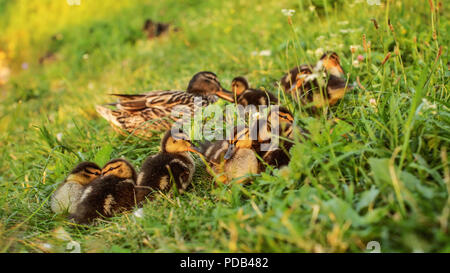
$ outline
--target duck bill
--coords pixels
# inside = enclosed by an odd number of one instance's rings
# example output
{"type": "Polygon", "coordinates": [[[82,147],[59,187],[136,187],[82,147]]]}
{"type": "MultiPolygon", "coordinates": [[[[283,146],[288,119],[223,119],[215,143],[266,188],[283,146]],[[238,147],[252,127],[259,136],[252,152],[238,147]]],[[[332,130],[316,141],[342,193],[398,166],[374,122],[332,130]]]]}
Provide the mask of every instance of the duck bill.
{"type": "Polygon", "coordinates": [[[229,146],[224,156],[224,159],[227,160],[228,160],[234,155],[236,148],[234,144],[233,144],[229,145],[229,146]]]}
{"type": "Polygon", "coordinates": [[[219,97],[230,102],[234,102],[234,94],[232,92],[222,89],[218,91],[217,90],[216,95],[219,97]]]}
{"type": "Polygon", "coordinates": [[[203,155],[199,148],[195,147],[196,146],[192,146],[188,148],[188,151],[191,152],[196,153],[200,155],[203,155]]]}

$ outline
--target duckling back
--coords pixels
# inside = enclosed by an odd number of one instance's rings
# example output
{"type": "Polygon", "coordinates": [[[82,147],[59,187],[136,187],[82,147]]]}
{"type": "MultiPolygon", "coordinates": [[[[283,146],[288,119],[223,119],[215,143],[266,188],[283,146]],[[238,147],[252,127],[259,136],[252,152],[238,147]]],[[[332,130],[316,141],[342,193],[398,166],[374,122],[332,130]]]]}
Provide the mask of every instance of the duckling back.
{"type": "Polygon", "coordinates": [[[60,185],[57,189],[52,196],[51,201],[51,208],[54,213],[63,213],[67,211],[70,213],[74,212],[77,204],[79,201],[85,188],[85,187],[76,182],[72,181],[67,181],[60,185]]]}
{"type": "Polygon", "coordinates": [[[214,142],[206,141],[200,144],[199,151],[204,157],[205,157],[206,161],[213,163],[218,164],[223,161],[224,156],[227,151],[229,147],[229,141],[225,140],[220,140],[214,142]]]}
{"type": "Polygon", "coordinates": [[[134,181],[130,179],[121,179],[113,175],[109,175],[104,177],[97,179],[87,186],[82,195],[80,201],[76,207],[75,212],[71,214],[70,218],[75,220],[76,223],[83,224],[91,223],[94,219],[100,217],[100,216],[109,217],[121,212],[131,209],[136,203],[136,195],[134,181]]]}
{"type": "Polygon", "coordinates": [[[243,148],[237,150],[231,159],[227,160],[224,165],[224,172],[227,178],[225,183],[229,182],[236,179],[236,183],[240,183],[244,182],[249,174],[256,174],[259,172],[258,161],[253,150],[251,149],[243,148]]]}
{"type": "Polygon", "coordinates": [[[239,96],[237,100],[238,104],[243,105],[244,107],[249,105],[253,105],[257,107],[260,105],[267,105],[274,104],[278,103],[278,99],[271,93],[267,91],[252,89],[248,89],[243,93],[239,96]]]}
{"type": "Polygon", "coordinates": [[[179,153],[172,153],[162,152],[154,156],[147,158],[143,164],[137,180],[137,185],[139,189],[139,201],[143,200],[152,190],[168,191],[172,186],[173,181],[180,192],[184,192],[191,183],[195,167],[193,159],[187,152],[179,153]]]}

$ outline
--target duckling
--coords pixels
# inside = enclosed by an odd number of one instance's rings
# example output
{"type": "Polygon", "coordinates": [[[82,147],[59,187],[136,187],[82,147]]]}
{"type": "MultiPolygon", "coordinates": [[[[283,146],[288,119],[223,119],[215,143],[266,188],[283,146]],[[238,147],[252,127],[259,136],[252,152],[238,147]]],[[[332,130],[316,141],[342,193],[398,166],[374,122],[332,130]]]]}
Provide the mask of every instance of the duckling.
{"type": "Polygon", "coordinates": [[[215,74],[207,71],[196,73],[189,83],[186,92],[182,91],[158,91],[132,95],[124,94],[112,94],[119,97],[119,102],[111,104],[117,109],[111,109],[107,107],[98,105],[96,107],[97,112],[110,123],[115,130],[122,134],[134,134],[139,137],[144,138],[148,138],[152,136],[154,132],[169,129],[175,121],[181,119],[172,115],[172,111],[176,110],[190,114],[194,112],[194,100],[200,97],[202,104],[202,108],[217,101],[218,97],[224,98],[229,101],[233,101],[233,97],[231,92],[226,90],[222,87],[215,74]]]}
{"type": "MultiPolygon", "coordinates": [[[[296,90],[300,90],[303,85],[304,80],[306,76],[307,75],[312,74],[312,72],[313,66],[304,64],[303,65],[297,66],[293,68],[286,74],[282,77],[280,81],[282,87],[285,92],[290,94],[294,94],[296,90]]],[[[308,90],[310,88],[304,88],[308,90]]]]}
{"type": "Polygon", "coordinates": [[[319,92],[314,92],[313,97],[314,106],[319,108],[328,105],[332,106],[336,104],[339,100],[343,98],[347,91],[354,89],[353,85],[348,84],[346,80],[339,77],[333,76],[335,75],[330,75],[327,82],[326,89],[326,93],[325,91],[323,95],[319,92]]]}
{"type": "Polygon", "coordinates": [[[320,67],[324,67],[326,71],[329,75],[332,75],[339,78],[343,78],[345,75],[344,71],[341,65],[339,55],[335,52],[325,52],[321,57],[319,61],[316,65],[316,70],[320,70],[320,67]]]}
{"type": "Polygon", "coordinates": [[[61,185],[57,189],[53,194],[51,198],[51,207],[52,211],[59,214],[68,211],[69,213],[73,213],[77,204],[80,199],[83,192],[87,185],[96,179],[101,175],[101,168],[96,164],[92,162],[82,162],[75,167],[61,185]]]}
{"type": "Polygon", "coordinates": [[[102,170],[102,176],[98,178],[88,185],[84,191],[79,202],[74,211],[69,218],[80,224],[86,224],[90,223],[95,219],[102,216],[109,217],[121,212],[131,209],[136,203],[136,194],[135,183],[137,175],[135,169],[129,162],[124,159],[113,159],[104,166],[102,170]]]}
{"type": "MultiPolygon", "coordinates": [[[[286,107],[272,107],[269,112],[266,119],[258,122],[257,140],[253,142],[253,148],[257,154],[261,157],[266,164],[271,166],[277,168],[287,165],[290,161],[289,151],[293,145],[293,136],[294,118],[291,112],[286,107]],[[278,142],[276,146],[270,144],[273,134],[272,130],[278,126],[278,131],[276,135],[278,138],[278,142]],[[262,148],[263,144],[269,145],[269,147],[262,148]]],[[[265,164],[261,163],[260,167],[261,171],[265,168],[265,164]]],[[[300,133],[305,133],[301,130],[300,128],[300,133]]]]}
{"type": "Polygon", "coordinates": [[[250,89],[248,82],[244,77],[240,76],[236,77],[232,80],[232,90],[236,98],[236,102],[241,105],[245,107],[249,105],[253,105],[257,107],[260,105],[264,105],[277,104],[278,101],[277,97],[270,92],[262,90],[254,89],[250,89]]]}
{"type": "Polygon", "coordinates": [[[314,66],[310,65],[303,65],[291,69],[289,73],[282,77],[281,82],[284,91],[292,95],[296,98],[298,97],[303,104],[313,103],[313,106],[317,108],[323,107],[327,105],[331,106],[337,103],[337,101],[343,97],[347,91],[353,88],[352,86],[347,84],[346,80],[343,78],[345,74],[340,62],[339,56],[334,52],[326,52],[314,66]]]}
{"type": "Polygon", "coordinates": [[[184,192],[190,184],[195,170],[195,165],[191,155],[187,152],[197,152],[193,147],[187,136],[182,133],[175,133],[170,130],[168,130],[162,139],[161,144],[161,152],[156,155],[148,157],[143,164],[137,180],[137,185],[140,189],[138,196],[138,200],[142,200],[153,190],[168,191],[174,182],[179,192],[184,192]]]}
{"type": "Polygon", "coordinates": [[[145,33],[148,39],[152,39],[161,35],[169,31],[170,24],[166,23],[154,22],[150,19],[146,19],[145,24],[144,22],[143,30],[145,33]]]}
{"type": "Polygon", "coordinates": [[[241,183],[246,182],[248,174],[259,174],[258,161],[252,148],[252,142],[249,138],[248,132],[249,134],[248,128],[243,128],[242,130],[238,131],[235,138],[231,140],[221,140],[213,142],[204,142],[197,150],[211,166],[211,170],[208,169],[211,175],[216,176],[217,182],[227,184],[234,180],[237,183],[241,183]]]}

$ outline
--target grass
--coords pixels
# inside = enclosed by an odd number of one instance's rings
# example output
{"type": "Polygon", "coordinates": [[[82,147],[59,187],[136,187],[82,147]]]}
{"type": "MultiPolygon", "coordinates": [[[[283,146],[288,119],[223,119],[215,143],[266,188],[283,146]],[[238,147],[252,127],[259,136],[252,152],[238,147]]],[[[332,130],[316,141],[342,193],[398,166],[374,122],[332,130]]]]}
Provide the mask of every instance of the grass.
{"type": "Polygon", "coordinates": [[[2,62],[12,70],[9,82],[0,88],[0,252],[64,252],[70,240],[78,242],[83,252],[365,252],[369,241],[379,241],[382,252],[449,252],[450,179],[448,157],[450,133],[448,46],[450,25],[443,6],[436,1],[382,1],[382,6],[370,5],[365,1],[310,0],[306,1],[214,1],[174,0],[160,1],[81,1],[81,6],[69,6],[66,1],[20,0],[12,1],[0,0],[0,49],[8,57],[2,62]],[[161,194],[144,206],[142,219],[126,213],[88,228],[78,227],[51,212],[48,200],[55,188],[73,166],[84,159],[103,164],[111,158],[123,156],[139,167],[148,155],[158,152],[159,135],[148,141],[118,135],[95,112],[95,104],[110,102],[109,93],[131,93],[162,89],[184,89],[193,73],[203,70],[215,71],[226,88],[234,76],[245,75],[253,86],[280,91],[272,86],[291,66],[316,60],[315,51],[320,49],[337,51],[351,83],[360,83],[343,100],[327,112],[312,116],[303,107],[284,101],[295,111],[297,121],[310,130],[311,136],[293,147],[290,167],[260,174],[250,185],[214,186],[199,158],[192,188],[183,195],[161,194]],[[147,17],[158,21],[171,22],[181,30],[148,42],[140,30],[147,17]],[[40,65],[38,59],[53,51],[57,59],[40,65]],[[295,9],[291,25],[280,9],[295,9]],[[263,50],[271,50],[270,57],[253,54],[263,50]],[[330,121],[334,117],[346,120],[336,124],[330,121]],[[359,55],[364,57],[363,61],[355,63],[359,55]],[[349,48],[356,45],[354,54],[349,48]]]}

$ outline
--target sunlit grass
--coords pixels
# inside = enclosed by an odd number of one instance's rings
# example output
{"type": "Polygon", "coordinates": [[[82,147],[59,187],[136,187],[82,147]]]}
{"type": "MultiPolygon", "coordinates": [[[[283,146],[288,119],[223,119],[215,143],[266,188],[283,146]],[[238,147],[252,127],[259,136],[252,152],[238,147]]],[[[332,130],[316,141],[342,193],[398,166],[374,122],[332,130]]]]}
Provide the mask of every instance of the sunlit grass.
{"type": "Polygon", "coordinates": [[[13,72],[8,84],[0,88],[0,251],[65,252],[68,239],[55,234],[55,229],[62,227],[72,239],[80,243],[82,251],[149,252],[196,251],[229,252],[282,252],[365,251],[368,241],[380,241],[382,251],[450,251],[448,231],[449,187],[447,152],[450,140],[450,122],[448,80],[448,18],[442,9],[430,10],[428,2],[410,1],[384,1],[382,6],[371,6],[365,1],[265,1],[165,1],[160,3],[144,1],[81,1],[81,6],[68,6],[66,1],[0,1],[0,50],[6,52],[8,65],[13,72]],[[161,195],[144,206],[144,218],[137,218],[132,214],[116,217],[87,229],[79,228],[52,213],[46,200],[71,168],[81,160],[94,160],[100,164],[107,158],[125,156],[138,167],[147,156],[158,151],[159,135],[149,141],[120,137],[96,113],[93,105],[113,100],[106,94],[117,92],[133,93],[161,89],[184,89],[193,73],[210,69],[218,74],[223,85],[228,87],[233,76],[245,75],[253,86],[281,92],[274,84],[290,67],[307,62],[315,62],[320,51],[335,50],[340,56],[349,81],[357,87],[327,112],[311,116],[305,108],[283,99],[296,113],[297,121],[308,129],[311,137],[293,146],[290,168],[260,174],[251,185],[214,186],[199,158],[193,185],[184,195],[161,195]],[[148,42],[140,29],[147,17],[173,24],[181,30],[148,42]],[[280,9],[295,9],[291,25],[280,9]],[[53,52],[55,57],[40,65],[39,58],[53,52]],[[261,56],[256,53],[268,50],[271,56],[261,56]],[[336,124],[330,120],[335,117],[344,120],[336,124]]]}

